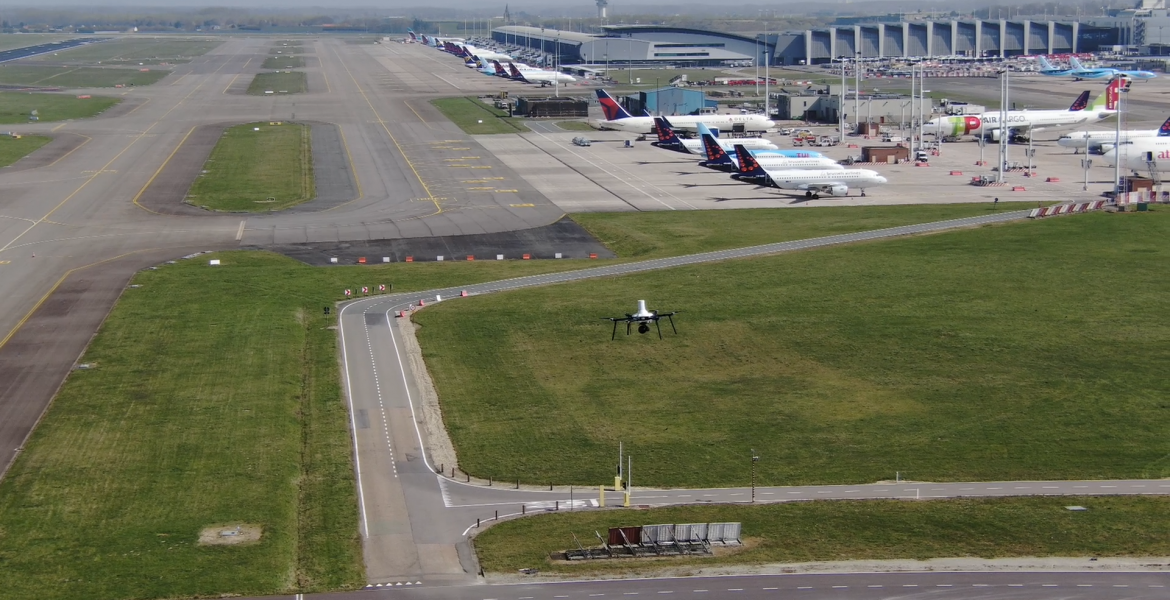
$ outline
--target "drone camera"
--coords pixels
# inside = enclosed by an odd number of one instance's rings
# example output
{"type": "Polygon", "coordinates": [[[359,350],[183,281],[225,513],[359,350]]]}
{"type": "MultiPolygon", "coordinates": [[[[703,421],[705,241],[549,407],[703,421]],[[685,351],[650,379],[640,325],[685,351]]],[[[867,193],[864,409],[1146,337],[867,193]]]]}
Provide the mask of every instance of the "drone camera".
{"type": "Polygon", "coordinates": [[[648,333],[650,329],[648,325],[649,324],[643,323],[639,325],[638,330],[639,333],[642,334],[648,333]]]}

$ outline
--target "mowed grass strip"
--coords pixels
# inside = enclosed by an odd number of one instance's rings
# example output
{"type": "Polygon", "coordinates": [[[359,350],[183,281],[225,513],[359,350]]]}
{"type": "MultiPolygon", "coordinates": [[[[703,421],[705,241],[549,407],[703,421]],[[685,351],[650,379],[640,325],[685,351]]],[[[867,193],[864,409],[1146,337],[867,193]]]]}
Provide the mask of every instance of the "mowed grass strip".
{"type": "Polygon", "coordinates": [[[306,76],[304,72],[298,71],[280,71],[269,73],[262,73],[255,75],[247,90],[248,95],[268,95],[267,91],[276,94],[284,94],[303,93],[307,90],[306,76]]]}
{"type": "Polygon", "coordinates": [[[305,59],[301,56],[283,55],[281,56],[273,56],[266,59],[262,64],[262,68],[269,69],[283,69],[300,68],[305,66],[305,59]]]}
{"type": "Polygon", "coordinates": [[[437,108],[449,119],[467,133],[473,135],[496,134],[526,132],[530,130],[518,120],[507,116],[507,112],[485,103],[474,97],[436,99],[430,102],[437,108]]]}
{"type": "Polygon", "coordinates": [[[586,261],[512,261],[440,262],[315,268],[276,254],[238,251],[212,254],[137,274],[132,283],[143,287],[126,291],[80,361],[95,368],[72,373],[0,486],[0,585],[5,600],[47,600],[197,597],[279,594],[355,588],[364,584],[347,412],[339,383],[336,314],[325,318],[321,308],[343,299],[342,290],[389,283],[395,292],[438,288],[562,270],[586,261]],[[264,527],[261,542],[252,546],[206,547],[195,544],[202,527],[250,522],[264,527]],[[224,262],[219,268],[206,265],[214,257],[224,262]]]}
{"type": "Polygon", "coordinates": [[[662,567],[701,567],[853,560],[921,560],[950,557],[1006,558],[1010,557],[1165,556],[1170,553],[1170,497],[1087,497],[1013,498],[910,501],[826,501],[745,506],[741,505],[687,506],[635,511],[600,511],[548,513],[494,525],[473,539],[479,560],[485,572],[513,573],[524,567],[563,574],[647,574],[662,567]],[[715,557],[681,557],[665,560],[601,560],[573,562],[549,559],[550,553],[574,548],[573,533],[588,547],[597,547],[594,531],[605,533],[609,527],[657,524],[741,522],[744,548],[715,557]],[[1068,511],[1067,505],[1080,505],[1089,510],[1081,512],[1068,511]]]}
{"type": "Polygon", "coordinates": [[[186,199],[188,203],[211,210],[238,212],[264,212],[280,210],[311,200],[315,194],[312,166],[310,129],[308,125],[293,123],[277,125],[262,122],[235,126],[226,129],[204,166],[203,172],[191,186],[186,199]]]}
{"type": "Polygon", "coordinates": [[[569,131],[596,131],[596,129],[590,126],[588,123],[580,121],[560,121],[555,124],[561,129],[569,131]]]}
{"type": "Polygon", "coordinates": [[[50,142],[52,138],[47,136],[23,136],[18,138],[10,136],[4,135],[0,137],[0,167],[8,166],[14,163],[50,142]]]}
{"type": "Polygon", "coordinates": [[[119,99],[99,96],[79,100],[75,95],[13,92],[0,92],[0,124],[19,123],[27,123],[32,112],[36,110],[39,121],[57,121],[92,117],[120,103],[119,99]]]}
{"type": "Polygon", "coordinates": [[[417,314],[421,343],[462,468],[483,478],[596,485],[610,478],[619,441],[633,457],[638,485],[701,487],[747,485],[752,448],[760,457],[756,481],[769,484],[855,483],[903,477],[923,481],[1143,478],[1170,477],[1170,378],[1170,323],[1159,301],[1170,293],[1169,262],[1170,213],[1096,214],[988,227],[510,292],[432,306],[417,314]],[[631,312],[640,298],[652,309],[677,312],[678,333],[610,337],[611,323],[601,318],[631,312]]]}
{"type": "Polygon", "coordinates": [[[146,72],[129,68],[35,66],[21,64],[19,65],[0,65],[0,84],[69,88],[94,88],[124,86],[140,86],[152,84],[167,76],[171,71],[163,69],[152,69],[146,72]]]}
{"type": "Polygon", "coordinates": [[[948,220],[991,214],[997,209],[990,203],[803,208],[797,209],[750,209],[742,210],[645,212],[635,217],[627,213],[581,213],[571,216],[618,255],[625,258],[649,259],[849,233],[865,230],[875,230],[917,223],[948,220]]]}

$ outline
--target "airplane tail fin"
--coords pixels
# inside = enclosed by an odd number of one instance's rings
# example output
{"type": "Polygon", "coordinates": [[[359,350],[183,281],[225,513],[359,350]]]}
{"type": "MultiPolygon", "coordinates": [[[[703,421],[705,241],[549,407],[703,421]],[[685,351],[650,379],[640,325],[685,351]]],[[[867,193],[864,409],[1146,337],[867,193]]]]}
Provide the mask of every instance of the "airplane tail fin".
{"type": "Polygon", "coordinates": [[[492,61],[496,76],[497,75],[502,76],[507,76],[507,73],[501,64],[497,59],[492,61]]]}
{"type": "Polygon", "coordinates": [[[1069,111],[1072,112],[1084,110],[1088,105],[1088,101],[1090,93],[1088,90],[1084,90],[1070,106],[1069,111]]]}
{"type": "Polygon", "coordinates": [[[621,105],[606,92],[602,89],[598,89],[596,93],[600,104],[607,120],[611,121],[628,118],[632,117],[621,105]]]}
{"type": "Polygon", "coordinates": [[[1095,100],[1090,108],[1094,111],[1113,111],[1117,110],[1121,90],[1123,82],[1123,78],[1115,78],[1110,81],[1106,87],[1106,90],[1099,96],[1095,100]]]}
{"type": "Polygon", "coordinates": [[[734,147],[739,164],[739,168],[737,173],[733,174],[733,178],[740,179],[758,180],[766,178],[767,174],[757,161],[743,145],[737,144],[734,147]]]}
{"type": "Polygon", "coordinates": [[[416,36],[415,32],[413,32],[413,30],[408,29],[408,34],[411,40],[416,42],[418,38],[416,36]]]}
{"type": "Polygon", "coordinates": [[[523,77],[519,70],[515,67],[514,63],[509,62],[508,64],[510,75],[511,73],[512,78],[517,79],[523,79],[523,77]]]}
{"type": "MultiPolygon", "coordinates": [[[[708,132],[701,133],[704,150],[707,160],[702,163],[702,166],[721,169],[733,168],[737,167],[736,163],[732,160],[726,151],[721,147],[713,136],[708,132]]],[[[736,155],[741,156],[747,155],[750,159],[750,154],[744,151],[744,155],[736,155]]]]}
{"type": "Polygon", "coordinates": [[[1039,61],[1043,70],[1056,70],[1056,68],[1049,62],[1045,56],[1041,55],[1039,58],[1039,61]]]}
{"type": "Polygon", "coordinates": [[[1084,68],[1077,57],[1073,56],[1069,58],[1070,66],[1074,69],[1080,70],[1084,70],[1084,68]]]}
{"type": "Polygon", "coordinates": [[[1170,136],[1170,118],[1168,118],[1161,126],[1158,131],[1158,137],[1165,137],[1170,136]]]}

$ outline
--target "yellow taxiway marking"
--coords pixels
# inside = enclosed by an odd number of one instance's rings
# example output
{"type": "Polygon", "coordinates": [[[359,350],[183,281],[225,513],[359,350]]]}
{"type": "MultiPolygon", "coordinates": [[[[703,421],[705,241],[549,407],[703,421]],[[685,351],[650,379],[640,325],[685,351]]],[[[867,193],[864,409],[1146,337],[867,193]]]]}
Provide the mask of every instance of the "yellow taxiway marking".
{"type": "Polygon", "coordinates": [[[518,193],[518,189],[495,189],[494,192],[497,193],[518,193]]]}
{"type": "Polygon", "coordinates": [[[365,91],[335,49],[331,48],[335,56],[347,73],[382,128],[394,145],[422,187],[436,208],[436,214],[442,213],[443,209],[417,170],[414,164],[405,153],[402,146],[390,131],[385,122],[373,105],[365,91]]]}
{"type": "Polygon", "coordinates": [[[449,164],[445,166],[453,168],[483,169],[491,169],[491,166],[477,165],[455,164],[449,164]]]}
{"type": "Polygon", "coordinates": [[[510,207],[534,207],[535,205],[531,203],[525,203],[521,204],[510,204],[510,207]]]}
{"type": "MultiPolygon", "coordinates": [[[[78,267],[66,271],[56,282],[18,322],[7,334],[3,339],[0,339],[0,348],[2,348],[28,320],[71,274],[91,267],[120,259],[133,254],[158,250],[156,248],[133,251],[78,267]]],[[[4,261],[0,264],[6,264],[10,261],[4,261]]]]}
{"type": "Polygon", "coordinates": [[[50,167],[56,164],[67,157],[80,148],[92,140],[93,139],[87,136],[81,136],[87,138],[83,142],[76,147],[60,157],[51,163],[44,166],[50,167]]]}
{"type": "MultiPolygon", "coordinates": [[[[222,94],[226,94],[231,87],[235,83],[236,79],[243,73],[237,73],[231,80],[221,93],[222,94]]],[[[241,68],[241,72],[245,67],[246,68],[252,59],[250,57],[244,64],[241,68]]]]}
{"type": "Polygon", "coordinates": [[[339,125],[338,130],[342,141],[354,180],[358,194],[356,198],[325,210],[324,212],[330,211],[360,200],[364,198],[364,194],[357,171],[354,165],[353,159],[343,131],[339,125]]]}
{"type": "Polygon", "coordinates": [[[466,189],[471,190],[490,190],[494,189],[494,188],[490,186],[485,186],[487,187],[469,187],[466,189]]]}
{"type": "Polygon", "coordinates": [[[182,81],[184,79],[192,73],[189,72],[181,76],[175,81],[170,84],[172,86],[176,85],[182,81]]]}
{"type": "Polygon", "coordinates": [[[409,103],[404,100],[403,102],[416,116],[420,121],[430,129],[433,129],[430,124],[430,123],[425,120],[421,116],[409,103]]]}
{"type": "Polygon", "coordinates": [[[140,198],[167,165],[173,157],[184,144],[196,127],[192,127],[184,136],[177,146],[176,146],[160,166],[134,197],[132,203],[142,209],[155,214],[160,214],[138,203],[140,198]]]}
{"type": "Polygon", "coordinates": [[[11,263],[11,261],[7,260],[0,260],[0,265],[6,265],[11,263]]]}
{"type": "Polygon", "coordinates": [[[56,126],[51,129],[51,132],[55,132],[66,125],[67,123],[68,122],[64,122],[56,126]]]}
{"type": "Polygon", "coordinates": [[[443,160],[450,162],[454,161],[473,160],[481,158],[477,156],[472,156],[470,157],[448,158],[443,160]]]}

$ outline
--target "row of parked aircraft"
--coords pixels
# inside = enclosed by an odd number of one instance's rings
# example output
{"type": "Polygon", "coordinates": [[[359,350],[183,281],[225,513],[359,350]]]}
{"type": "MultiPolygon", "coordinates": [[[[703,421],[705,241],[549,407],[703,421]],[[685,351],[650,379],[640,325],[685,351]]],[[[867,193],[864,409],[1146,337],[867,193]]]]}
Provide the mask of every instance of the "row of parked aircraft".
{"type": "Polygon", "coordinates": [[[546,70],[516,62],[513,56],[491,50],[476,47],[466,43],[460,38],[436,38],[425,35],[417,35],[408,29],[409,40],[413,42],[420,42],[457,56],[463,60],[465,65],[488,75],[499,76],[527,83],[539,84],[543,86],[576,82],[576,78],[568,74],[550,70],[546,70]],[[506,69],[501,63],[507,63],[506,69]]]}
{"type": "Polygon", "coordinates": [[[652,145],[665,149],[691,154],[699,154],[705,157],[698,165],[711,169],[730,173],[733,179],[760,186],[800,192],[810,199],[818,198],[822,193],[834,196],[847,196],[850,187],[859,188],[864,197],[866,188],[887,183],[886,178],[869,169],[849,169],[816,151],[806,150],[782,150],[766,140],[755,138],[724,140],[716,137],[717,133],[702,122],[694,124],[700,140],[680,139],[674,131],[673,122],[664,117],[653,117],[655,132],[659,140],[652,145]]]}
{"type": "Polygon", "coordinates": [[[966,135],[985,136],[997,141],[1005,131],[1009,137],[1021,136],[1028,137],[1033,133],[1048,129],[1057,129],[1097,123],[1115,114],[1121,87],[1128,82],[1123,78],[1117,78],[1110,81],[1105,91],[1088,105],[1089,91],[1083,91],[1067,110],[1007,110],[1005,122],[1000,124],[1001,112],[991,111],[976,115],[950,116],[936,118],[922,125],[924,134],[960,137],[966,135]]]}
{"type": "MultiPolygon", "coordinates": [[[[721,114],[677,115],[669,118],[676,129],[695,132],[700,124],[705,125],[711,129],[730,130],[741,128],[746,132],[762,132],[774,127],[775,122],[763,115],[721,114]]],[[[603,89],[597,89],[596,94],[606,120],[600,124],[604,128],[642,134],[650,134],[655,132],[655,118],[647,113],[642,116],[633,116],[603,89]]]]}
{"type": "Polygon", "coordinates": [[[1127,131],[1119,145],[1111,145],[1103,154],[1104,161],[1110,166],[1115,166],[1120,160],[1122,167],[1138,173],[1163,172],[1170,172],[1170,118],[1152,135],[1145,135],[1149,131],[1127,131]]]}
{"type": "Polygon", "coordinates": [[[1153,72],[1141,70],[1124,70],[1106,67],[1100,68],[1085,68],[1076,56],[1069,57],[1070,68],[1064,69],[1055,66],[1044,57],[1040,55],[1039,60],[1041,67],[1039,74],[1052,77],[1071,78],[1075,81],[1086,80],[1111,79],[1119,77],[1141,80],[1151,79],[1157,76],[1153,72]]]}

